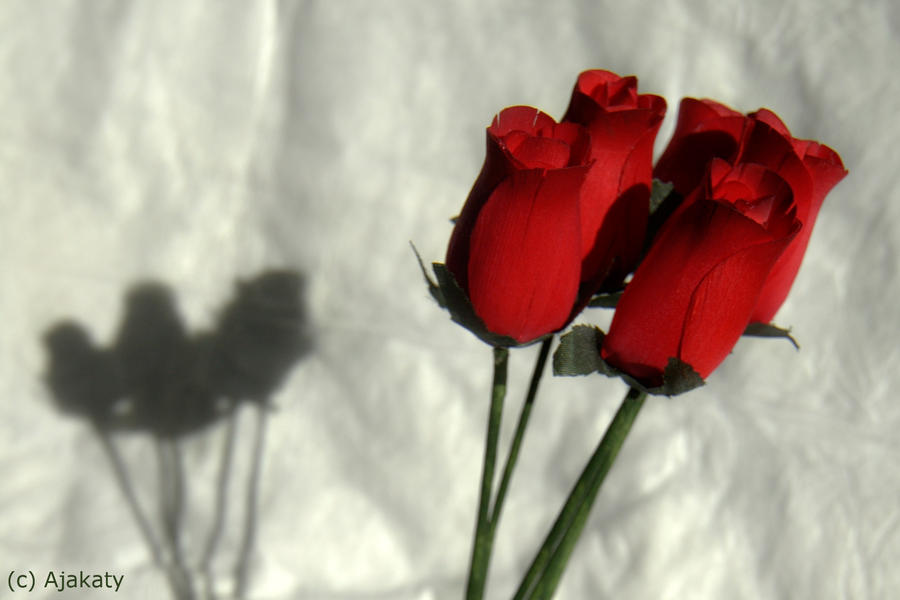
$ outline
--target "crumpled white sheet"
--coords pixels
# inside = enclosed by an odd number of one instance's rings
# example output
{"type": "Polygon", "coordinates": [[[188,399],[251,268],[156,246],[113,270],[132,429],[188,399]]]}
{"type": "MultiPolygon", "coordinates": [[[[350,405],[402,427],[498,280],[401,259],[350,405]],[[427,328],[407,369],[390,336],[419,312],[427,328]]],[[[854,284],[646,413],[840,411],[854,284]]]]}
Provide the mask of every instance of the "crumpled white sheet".
{"type": "MultiPolygon", "coordinates": [[[[431,302],[407,242],[413,239],[426,261],[442,260],[451,225],[482,162],[485,126],[504,105],[532,104],[560,118],[578,72],[595,67],[638,76],[641,91],[665,96],[670,106],[656,149],[668,140],[681,96],[711,97],[746,112],[764,105],[776,111],[798,137],[818,139],[838,150],[851,174],[828,196],[802,271],[776,322],[792,327],[802,351],[781,340],[744,339],[704,388],[679,398],[648,401],[596,504],[557,598],[895,598],[900,596],[900,491],[897,311],[900,203],[895,192],[900,11],[893,0],[600,2],[477,1],[163,2],[8,2],[0,5],[0,316],[0,585],[11,570],[124,573],[120,598],[160,598],[167,590],[115,485],[98,440],[84,422],[58,414],[41,379],[46,359],[40,336],[63,317],[81,321],[100,345],[110,343],[122,314],[123,294],[136,282],[155,279],[170,287],[191,330],[209,326],[239,280],[276,266],[303,272],[316,346],[280,389],[269,425],[249,598],[449,599],[462,597],[474,521],[490,375],[490,351],[431,302]]],[[[621,383],[600,377],[544,380],[498,535],[487,596],[508,598],[625,390],[621,383]]],[[[191,498],[185,545],[195,556],[206,532],[223,427],[185,442],[191,498]]],[[[118,437],[144,505],[153,518],[155,466],[146,438],[118,437]]],[[[514,350],[501,454],[505,450],[537,349],[514,350]]],[[[226,594],[237,526],[237,500],[215,572],[226,594]]],[[[245,466],[253,415],[242,414],[240,455],[245,466]]],[[[577,320],[605,325],[610,315],[598,310],[577,320]]],[[[97,598],[102,593],[75,590],[66,598],[97,598]]],[[[39,583],[33,598],[58,597],[39,583]]]]}

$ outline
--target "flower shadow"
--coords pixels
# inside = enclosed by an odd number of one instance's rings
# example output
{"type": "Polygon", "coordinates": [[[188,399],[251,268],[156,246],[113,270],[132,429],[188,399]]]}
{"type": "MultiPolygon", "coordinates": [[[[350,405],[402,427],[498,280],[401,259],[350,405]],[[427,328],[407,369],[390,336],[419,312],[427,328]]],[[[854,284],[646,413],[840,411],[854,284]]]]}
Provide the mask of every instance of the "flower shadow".
{"type": "Polygon", "coordinates": [[[248,567],[256,530],[258,492],[266,428],[273,396],[299,360],[314,348],[304,301],[306,280],[296,271],[271,270],[237,284],[233,297],[224,305],[212,330],[191,333],[184,323],[171,290],[159,282],[141,282],[126,292],[123,318],[112,343],[100,348],[82,325],[70,319],[51,326],[42,337],[47,353],[45,380],[57,409],[63,414],[83,419],[92,427],[109,460],[117,482],[156,564],[164,570],[175,599],[195,599],[201,582],[209,599],[216,596],[213,566],[224,530],[237,434],[237,409],[245,404],[255,413],[256,423],[243,501],[244,519],[232,575],[231,597],[243,597],[248,583],[248,567]],[[189,560],[183,545],[183,523],[186,510],[187,484],[196,478],[186,477],[182,446],[185,439],[219,425],[225,428],[210,527],[205,540],[189,560]],[[116,442],[119,435],[148,437],[154,447],[159,475],[157,481],[158,523],[149,518],[131,480],[131,473],[116,442]]]}

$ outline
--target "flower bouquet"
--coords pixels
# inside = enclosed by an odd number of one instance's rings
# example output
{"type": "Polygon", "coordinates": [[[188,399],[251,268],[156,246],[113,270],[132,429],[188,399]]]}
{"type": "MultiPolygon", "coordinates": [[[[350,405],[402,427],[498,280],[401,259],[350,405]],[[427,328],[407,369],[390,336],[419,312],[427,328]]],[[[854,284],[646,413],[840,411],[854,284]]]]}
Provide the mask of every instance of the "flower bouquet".
{"type": "Polygon", "coordinates": [[[579,324],[561,336],[553,356],[553,374],[565,376],[599,374],[621,378],[629,386],[625,398],[568,497],[515,593],[515,600],[552,598],[603,482],[648,395],[676,396],[702,385],[744,335],[791,338],[789,331],[771,323],[796,277],[817,216],[826,195],[847,173],[837,152],[817,142],[795,139],[776,114],[763,108],[746,116],[712,100],[682,99],[674,135],[656,165],[652,164],[653,145],[667,107],[664,98],[637,92],[637,79],[597,69],[581,73],[561,123],[533,107],[515,106],[502,110],[487,129],[486,160],[454,225],[444,264],[433,263],[434,280],[419,260],[431,294],[455,321],[492,346],[494,370],[478,510],[466,592],[467,600],[484,597],[494,537],[543,372],[555,337],[589,306],[615,309],[609,331],[579,324]],[[540,350],[516,429],[496,487],[495,473],[510,348],[540,343],[540,350]]]}

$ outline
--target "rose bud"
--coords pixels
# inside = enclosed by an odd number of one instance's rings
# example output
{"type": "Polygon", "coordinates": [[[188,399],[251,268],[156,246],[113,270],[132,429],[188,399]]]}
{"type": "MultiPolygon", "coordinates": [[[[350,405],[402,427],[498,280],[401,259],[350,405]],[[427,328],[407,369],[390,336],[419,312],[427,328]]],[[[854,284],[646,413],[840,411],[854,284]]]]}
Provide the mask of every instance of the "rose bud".
{"type": "Polygon", "coordinates": [[[564,327],[569,321],[578,296],[582,257],[580,210],[580,192],[587,170],[589,139],[585,130],[575,123],[559,123],[535,108],[519,106],[506,109],[496,116],[487,131],[487,148],[485,162],[457,221],[448,246],[446,266],[468,298],[476,314],[490,332],[524,343],[564,327]]]}
{"type": "Polygon", "coordinates": [[[735,167],[716,159],[710,167],[706,183],[696,189],[684,208],[675,214],[652,246],[619,300],[609,332],[603,343],[601,355],[609,364],[651,387],[661,385],[664,370],[670,358],[676,358],[690,365],[704,379],[727,357],[747,325],[775,262],[802,227],[795,217],[790,186],[773,171],[756,164],[741,164],[735,167]]]}
{"type": "Polygon", "coordinates": [[[785,300],[796,276],[809,241],[818,212],[827,194],[847,173],[838,154],[830,148],[814,141],[794,139],[782,121],[771,111],[763,109],[746,116],[713,101],[686,98],[681,102],[678,120],[673,137],[654,170],[654,177],[673,183],[678,194],[686,197],[701,182],[704,171],[714,158],[722,158],[733,164],[756,163],[775,170],[791,187],[799,220],[804,226],[779,260],[766,283],[750,321],[768,323],[785,300]]]}
{"type": "Polygon", "coordinates": [[[654,141],[665,114],[666,102],[661,96],[637,94],[637,80],[634,76],[622,77],[608,71],[590,70],[579,74],[564,120],[581,124],[587,128],[591,139],[590,158],[593,162],[586,179],[581,195],[582,265],[582,281],[591,294],[600,288],[613,289],[619,286],[626,275],[632,271],[640,257],[646,229],[652,180],[652,156],[654,141]]]}

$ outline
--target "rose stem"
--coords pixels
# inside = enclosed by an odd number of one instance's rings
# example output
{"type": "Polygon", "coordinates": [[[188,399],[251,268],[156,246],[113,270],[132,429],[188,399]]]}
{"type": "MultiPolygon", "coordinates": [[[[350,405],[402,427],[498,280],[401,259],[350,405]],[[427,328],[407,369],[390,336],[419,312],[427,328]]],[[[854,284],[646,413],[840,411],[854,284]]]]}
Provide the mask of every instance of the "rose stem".
{"type": "Polygon", "coordinates": [[[517,591],[514,600],[531,599],[548,599],[553,595],[574,547],[582,531],[594,501],[604,480],[625,440],[646,398],[645,392],[631,388],[628,392],[604,435],[575,485],[517,591]]]}
{"type": "Polygon", "coordinates": [[[484,463],[481,483],[479,508],[466,594],[466,600],[481,600],[484,592],[490,555],[491,537],[489,514],[500,426],[502,419],[503,402],[505,397],[509,349],[497,346],[493,350],[494,364],[494,372],[486,440],[484,463]]]}
{"type": "Polygon", "coordinates": [[[532,375],[526,398],[522,407],[517,425],[505,465],[497,494],[495,498],[490,518],[490,541],[492,545],[508,486],[517,461],[518,455],[546,362],[552,342],[553,335],[543,341],[532,375]]]}

